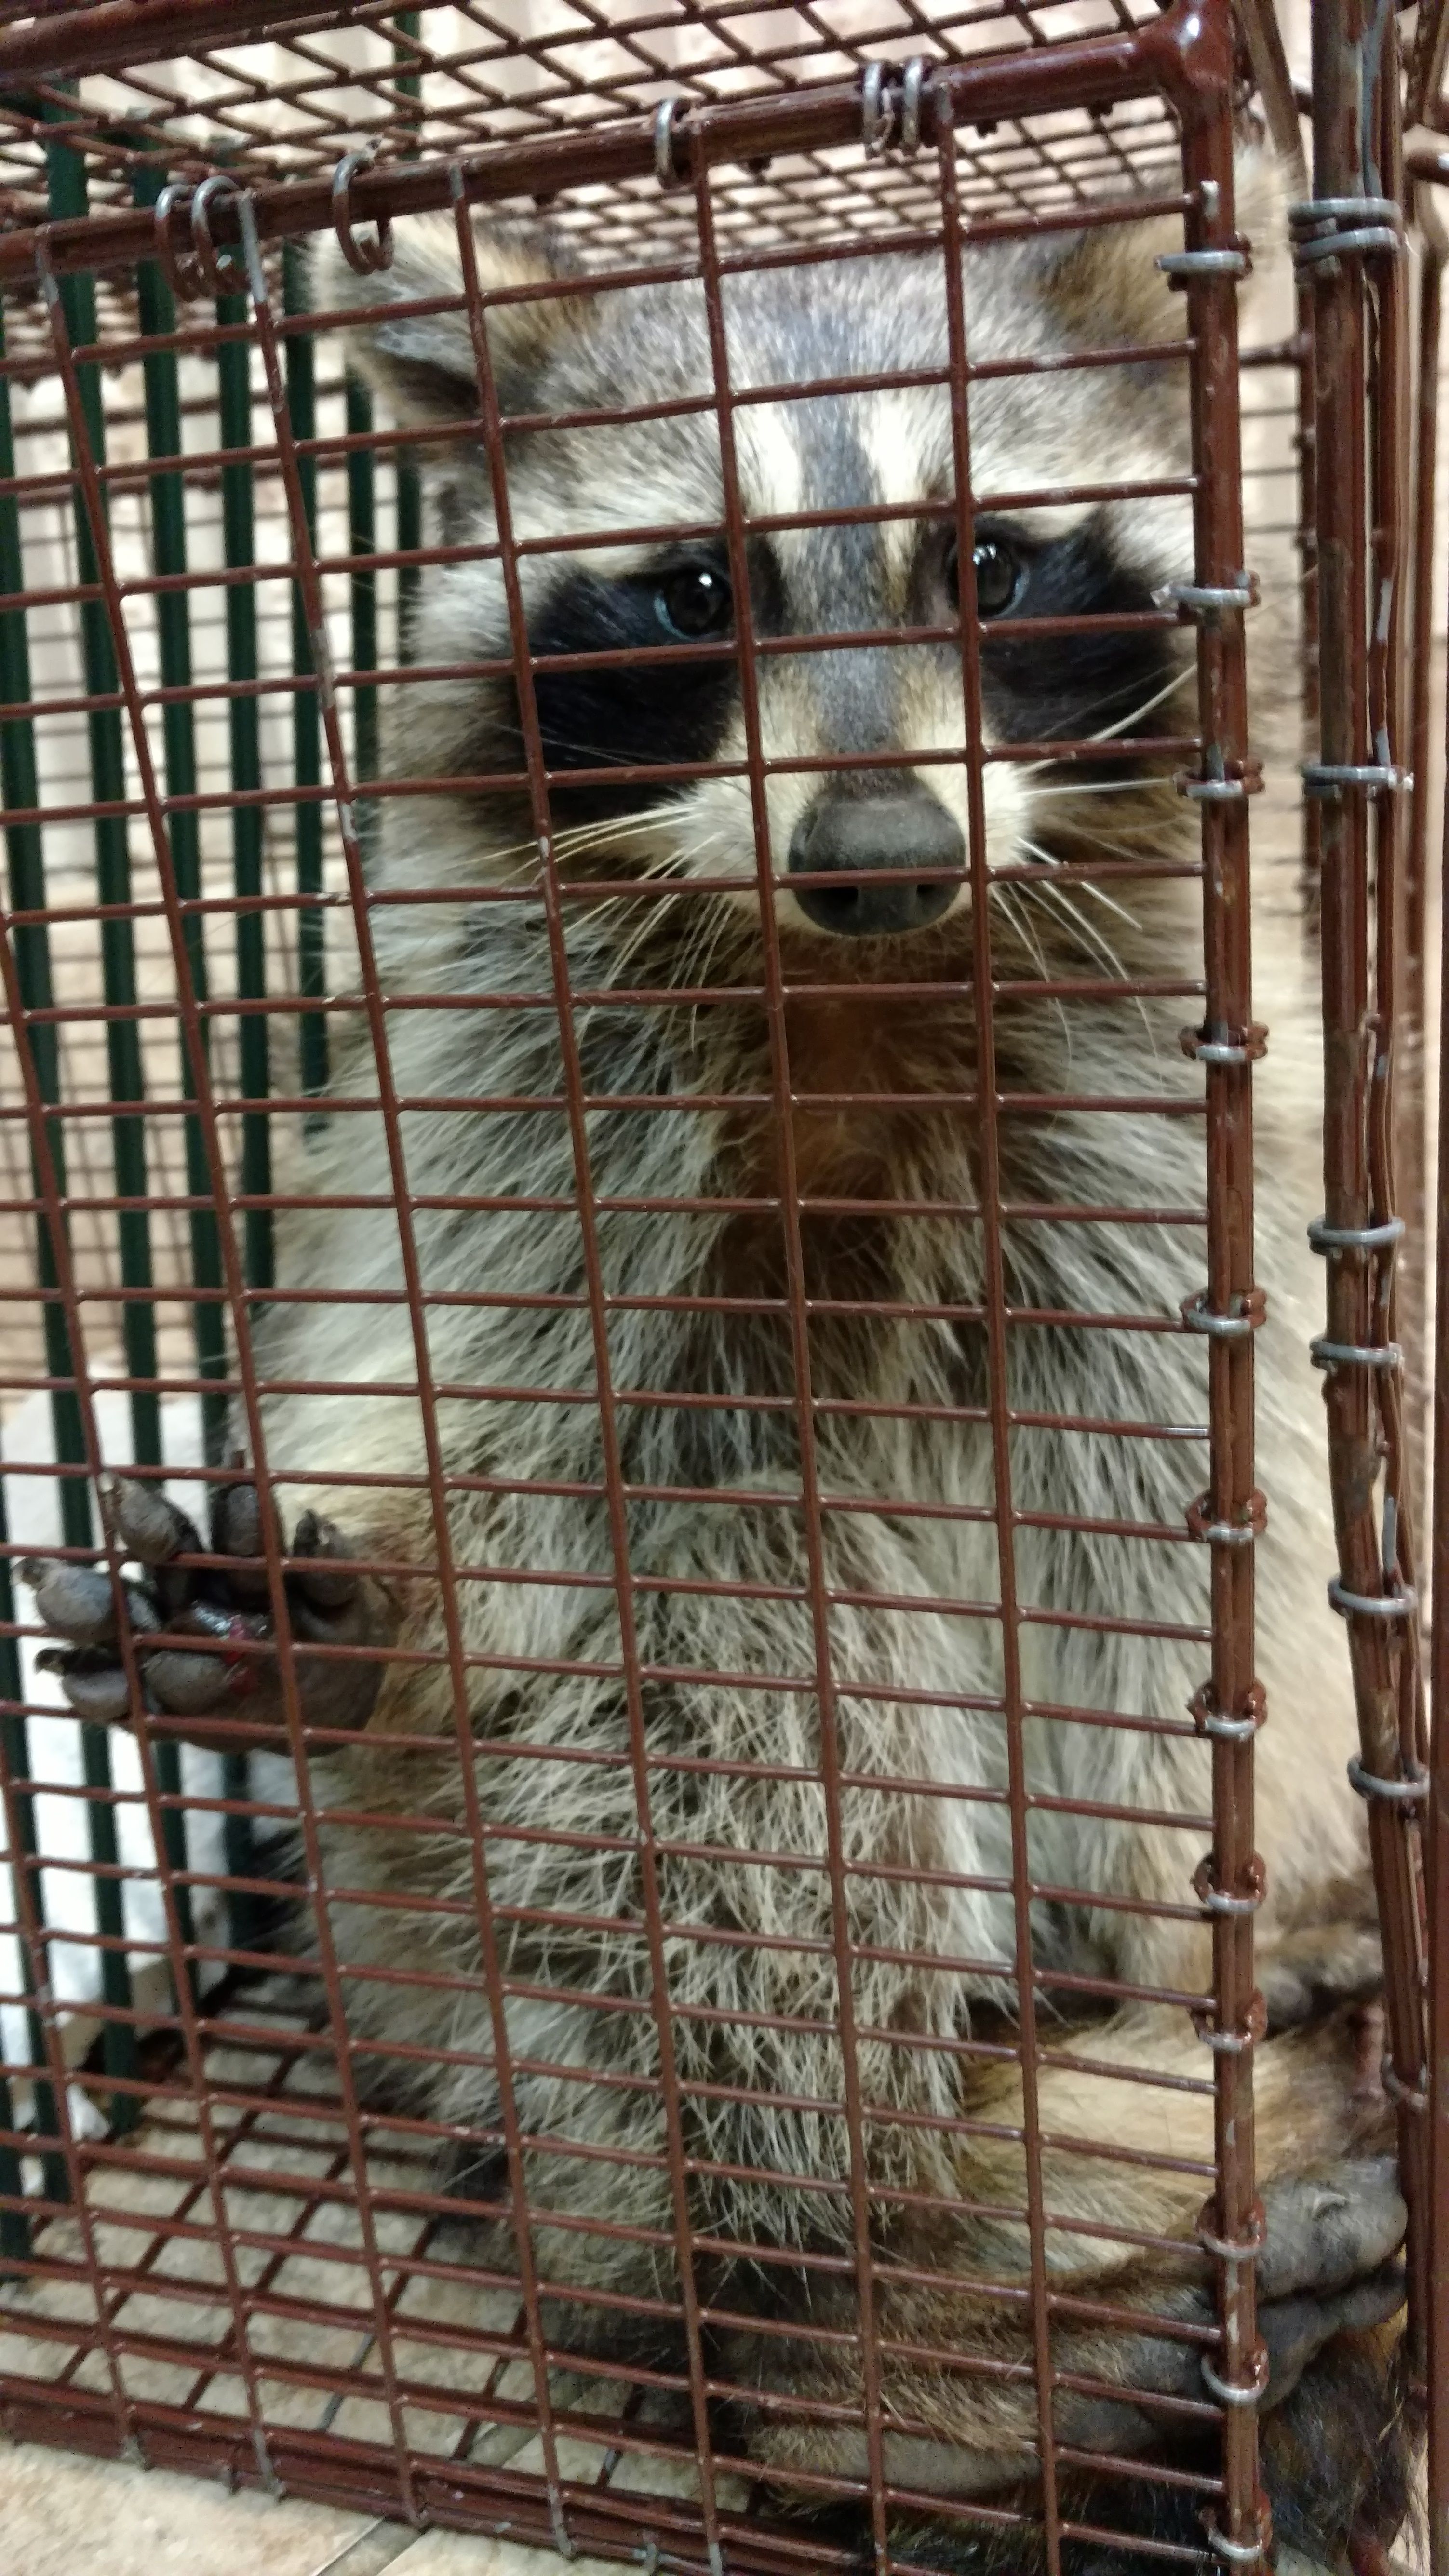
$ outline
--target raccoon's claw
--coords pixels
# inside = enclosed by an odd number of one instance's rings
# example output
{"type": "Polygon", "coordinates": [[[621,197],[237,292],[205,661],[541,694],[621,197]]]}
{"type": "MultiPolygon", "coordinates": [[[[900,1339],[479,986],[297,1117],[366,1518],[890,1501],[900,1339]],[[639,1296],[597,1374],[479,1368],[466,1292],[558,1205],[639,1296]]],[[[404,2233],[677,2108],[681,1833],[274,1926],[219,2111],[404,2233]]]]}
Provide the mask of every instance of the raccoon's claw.
{"type": "MultiPolygon", "coordinates": [[[[118,1478],[106,1497],[116,1541],[147,1573],[143,1583],[126,1582],[120,1589],[147,1705],[153,1713],[183,1721],[186,1736],[207,1749],[235,1750],[235,1735],[197,1722],[244,1714],[248,1721],[280,1724],[285,1714],[265,1552],[263,1509],[272,1509],[277,1549],[292,1560],[284,1577],[289,1631],[304,1722],[350,1727],[366,1722],[382,1667],[375,1659],[320,1656],[307,1650],[331,1646],[365,1646],[383,1641],[385,1624],[374,1592],[352,1562],[353,1552],[336,1526],[308,1510],[300,1519],[289,1552],[273,1507],[264,1505],[251,1483],[224,1486],[212,1504],[210,1554],[232,1560],[226,1567],[196,1568],[179,1561],[206,1552],[192,1522],[154,1487],[118,1478]]],[[[102,1570],[65,1563],[29,1561],[20,1570],[34,1590],[40,1619],[65,1644],[39,1657],[41,1668],[56,1673],[76,1714],[102,1724],[124,1721],[133,1711],[126,1672],[119,1649],[117,1592],[102,1570]]]]}

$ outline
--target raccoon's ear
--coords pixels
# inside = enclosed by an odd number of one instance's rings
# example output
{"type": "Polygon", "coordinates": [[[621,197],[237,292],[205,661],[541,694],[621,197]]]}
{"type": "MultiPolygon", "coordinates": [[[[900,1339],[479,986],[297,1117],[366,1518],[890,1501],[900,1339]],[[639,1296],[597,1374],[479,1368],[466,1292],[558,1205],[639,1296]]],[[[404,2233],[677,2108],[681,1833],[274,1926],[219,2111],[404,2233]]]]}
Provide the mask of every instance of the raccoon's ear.
{"type": "MultiPolygon", "coordinates": [[[[1053,261],[1047,283],[1050,298],[1067,323],[1077,346],[1146,345],[1186,335],[1187,298],[1174,290],[1156,263],[1160,254],[1182,249],[1181,219],[1162,216],[1144,222],[1095,225],[1070,238],[1053,261]]],[[[1260,142],[1241,142],[1234,155],[1235,228],[1252,246],[1252,269],[1239,294],[1245,341],[1257,335],[1291,275],[1287,215],[1290,190],[1286,173],[1276,153],[1260,142]]]]}
{"type": "MultiPolygon", "coordinates": [[[[443,437],[478,409],[474,345],[467,312],[455,303],[451,311],[418,310],[430,300],[460,297],[463,285],[453,216],[436,213],[397,221],[391,264],[383,271],[357,274],[333,239],[322,239],[310,255],[309,303],[316,312],[354,312],[371,317],[344,331],[347,362],[382,395],[393,416],[404,426],[435,427],[443,437]]],[[[488,338],[501,407],[505,414],[525,410],[550,353],[563,335],[577,327],[588,298],[570,296],[491,307],[487,317],[488,338]]],[[[474,226],[479,274],[484,291],[546,282],[567,273],[570,265],[559,244],[537,227],[474,226]]]]}

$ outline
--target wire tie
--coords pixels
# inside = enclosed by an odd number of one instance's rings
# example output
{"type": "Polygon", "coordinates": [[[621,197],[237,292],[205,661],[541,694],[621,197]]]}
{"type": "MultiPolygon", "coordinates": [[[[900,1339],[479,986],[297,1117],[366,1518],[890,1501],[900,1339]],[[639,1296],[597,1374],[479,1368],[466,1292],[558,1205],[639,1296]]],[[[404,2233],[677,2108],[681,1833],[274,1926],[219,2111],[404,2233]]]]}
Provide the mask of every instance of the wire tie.
{"type": "Polygon", "coordinates": [[[1351,1590],[1335,1577],[1327,1586],[1329,1601],[1334,1610],[1346,1618],[1359,1615],[1385,1621],[1412,1619],[1418,1613],[1417,1593],[1410,1587],[1404,1587],[1394,1593],[1380,1596],[1367,1596],[1351,1590]]]}
{"type": "Polygon", "coordinates": [[[1188,1508],[1185,1517],[1187,1530],[1192,1539],[1212,1545],[1234,1547],[1252,1544],[1265,1531],[1267,1518],[1266,1496],[1256,1487],[1240,1506],[1233,1507],[1245,1515],[1242,1519],[1210,1520],[1211,1498],[1208,1493],[1201,1494],[1188,1508]]]}
{"type": "Polygon", "coordinates": [[[373,274],[390,267],[394,253],[391,218],[378,217],[375,242],[358,239],[351,201],[352,183],[358,171],[374,163],[377,147],[375,141],[341,156],[333,173],[331,195],[334,226],[338,243],[350,267],[359,275],[373,274]]]}
{"type": "Polygon", "coordinates": [[[1210,2516],[1204,2519],[1209,2544],[1213,2553],[1233,2565],[1254,2566],[1264,2563],[1271,2540],[1271,2524],[1264,2502],[1260,2498],[1259,2515],[1259,2537],[1255,2542],[1247,2543],[1229,2540],[1210,2516]]]}
{"type": "Polygon", "coordinates": [[[1174,774],[1173,784],[1177,792],[1192,801],[1204,803],[1222,803],[1242,801],[1250,795],[1261,791],[1261,776],[1219,777],[1193,776],[1183,770],[1174,774]]]}
{"type": "Polygon", "coordinates": [[[1206,1027],[1185,1027],[1179,1031],[1179,1045],[1185,1055],[1205,1064],[1219,1066],[1237,1066],[1262,1059],[1267,1050],[1268,1030],[1264,1024],[1249,1023],[1235,1034],[1217,1038],[1209,1035],[1206,1027]]]}
{"type": "Polygon", "coordinates": [[[688,104],[685,99],[676,96],[658,102],[653,119],[653,142],[655,174],[660,189],[667,192],[683,184],[675,168],[675,120],[688,104]]]}
{"type": "Polygon", "coordinates": [[[1223,2380],[1206,2354],[1199,2357],[1202,2379],[1212,2395],[1226,2407],[1249,2408],[1258,2406],[1267,2392],[1270,2372],[1270,2360],[1266,2344],[1260,2339],[1255,2344],[1252,2357],[1253,2379],[1246,2383],[1234,2383],[1223,2380]]]}
{"type": "Polygon", "coordinates": [[[1265,1898],[1267,1883],[1266,1867],[1260,1855],[1253,1853],[1241,1873],[1241,1892],[1234,1892],[1223,1886],[1216,1876],[1216,1855],[1210,1851],[1201,1861],[1191,1883],[1194,1891],[1209,1911],[1226,1916],[1248,1916],[1259,1910],[1265,1898]]]}
{"type": "Polygon", "coordinates": [[[1309,1349],[1313,1366],[1327,1371],[1342,1366],[1361,1366],[1377,1370],[1394,1371],[1402,1367],[1403,1357],[1400,1345],[1390,1343],[1380,1346],[1367,1346],[1338,1343],[1319,1337],[1310,1342],[1309,1349]]]}
{"type": "Polygon", "coordinates": [[[1383,2090],[1398,2105],[1416,2114],[1427,2110],[1429,2101],[1427,2065],[1421,2065],[1418,2077],[1413,2083],[1406,2082],[1393,2066],[1391,2055],[1386,2052],[1381,2060],[1380,2079],[1383,2090]]]}
{"type": "Polygon", "coordinates": [[[864,67],[861,80],[862,115],[861,120],[861,140],[867,158],[878,158],[887,148],[894,119],[894,100],[886,85],[887,64],[880,60],[873,60],[864,67]]]}
{"type": "Polygon", "coordinates": [[[1348,1777],[1355,1790],[1366,1799],[1379,1799],[1406,1809],[1422,1804],[1429,1786],[1430,1776],[1426,1769],[1417,1768],[1406,1777],[1388,1778],[1368,1771],[1359,1757],[1352,1757],[1347,1765],[1348,1777]]]}
{"type": "Polygon", "coordinates": [[[1378,1223],[1359,1228],[1330,1226],[1325,1218],[1313,1219],[1307,1230],[1309,1244],[1314,1252],[1326,1256],[1335,1252],[1355,1250],[1374,1251],[1395,1246],[1405,1233],[1405,1220],[1395,1214],[1378,1223]]]}
{"type": "Polygon", "coordinates": [[[1215,2007],[1209,2006],[1193,2008],[1191,2016],[1199,2038],[1216,2053],[1234,2056],[1245,2055],[1265,2036],[1267,2025],[1266,2005],[1262,1992],[1256,1989],[1243,2022],[1235,2030],[1223,2030],[1210,2017],[1215,2007]]]}
{"type": "Polygon", "coordinates": [[[1222,276],[1243,277],[1249,272],[1249,261],[1245,251],[1218,247],[1160,254],[1154,264],[1172,281],[1192,282],[1193,278],[1222,276]]]}
{"type": "Polygon", "coordinates": [[[1399,793],[1413,783],[1409,774],[1397,766],[1389,764],[1330,764],[1309,762],[1301,766],[1304,794],[1315,797],[1332,797],[1347,789],[1361,789],[1371,796],[1399,793]]]}
{"type": "Polygon", "coordinates": [[[190,219],[196,266],[201,282],[200,292],[221,295],[242,279],[243,263],[235,251],[218,252],[210,233],[210,210],[222,198],[239,199],[242,193],[236,181],[227,173],[219,172],[205,179],[192,195],[190,202],[190,219]]]}
{"type": "Polygon", "coordinates": [[[920,148],[922,95],[928,66],[924,57],[913,56],[906,64],[901,80],[899,150],[904,158],[913,158],[920,148]]]}
{"type": "Polygon", "coordinates": [[[205,282],[194,256],[179,249],[172,235],[170,219],[174,210],[188,199],[189,191],[185,182],[171,181],[162,188],[154,207],[154,224],[157,258],[177,301],[193,300],[205,293],[205,282]]]}
{"type": "Polygon", "coordinates": [[[1260,1287],[1254,1287],[1233,1299],[1234,1312],[1216,1313],[1207,1306],[1209,1291],[1205,1289],[1183,1301],[1180,1310],[1183,1323],[1188,1329],[1219,1339],[1243,1339],[1259,1328],[1266,1318],[1266,1295],[1260,1287]]]}
{"type": "Polygon", "coordinates": [[[1256,2262],[1266,2240],[1266,2220],[1262,2200],[1255,2200],[1248,2215],[1248,2224],[1252,2233],[1241,2239],[1226,2238],[1217,2233],[1213,2223],[1217,2217],[1216,2203],[1210,2198],[1203,2206],[1197,2222],[1197,2237],[1202,2249],[1216,2259],[1227,2263],[1256,2262]]]}
{"type": "Polygon", "coordinates": [[[1232,583],[1223,585],[1170,584],[1154,595],[1159,602],[1173,605],[1186,617],[1213,617],[1232,611],[1242,612],[1260,604],[1260,590],[1257,575],[1245,571],[1233,577],[1232,583]]]}

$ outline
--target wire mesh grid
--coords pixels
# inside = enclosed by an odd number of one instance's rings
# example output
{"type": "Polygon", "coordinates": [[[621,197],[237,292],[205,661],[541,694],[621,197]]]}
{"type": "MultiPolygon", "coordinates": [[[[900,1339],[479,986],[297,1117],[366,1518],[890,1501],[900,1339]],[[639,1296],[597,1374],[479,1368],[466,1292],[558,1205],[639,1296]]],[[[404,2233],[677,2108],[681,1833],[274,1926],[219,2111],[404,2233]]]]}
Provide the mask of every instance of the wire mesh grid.
{"type": "MultiPolygon", "coordinates": [[[[1264,564],[1306,528],[1285,434],[1314,432],[1311,315],[1286,289],[1238,398],[1234,140],[1246,89],[1225,10],[974,8],[949,15],[586,11],[523,30],[479,9],[384,10],[147,70],[132,9],[93,13],[80,96],[44,23],[0,25],[11,151],[0,529],[8,913],[4,1388],[11,1544],[95,1624],[57,1688],[34,1616],[10,1620],[3,1781],[14,1898],[0,2146],[0,2410],[23,2432],[687,2569],[1252,2563],[1299,2426],[1254,2411],[1271,2363],[1253,2297],[1262,2185],[1391,2128],[1372,2016],[1345,2010],[1267,2047],[1253,1951],[1264,1886],[1251,1789],[1264,1699],[1338,1663],[1327,1464],[1291,1397],[1293,1317],[1321,1292],[1289,1188],[1259,1225],[1289,1279],[1265,1326],[1254,1237],[1244,482],[1264,564]],[[1252,1385],[1265,1365],[1293,1542],[1264,1538],[1252,1385]],[[883,810],[935,837],[880,861],[883,810]]],[[[1389,1808],[1376,1858],[1401,1900],[1389,2069],[1412,2137],[1419,1951],[1411,1843],[1389,1808]]],[[[1359,1875],[1346,1677],[1292,1821],[1359,1875]]],[[[1367,887],[1369,815],[1339,786],[1325,883],[1367,887]]],[[[1288,899],[1269,951],[1289,1016],[1312,996],[1288,899]]],[[[158,63],[196,38],[181,6],[144,12],[158,63]]],[[[1402,1651],[1398,1750],[1423,1758],[1402,1651]]],[[[1297,838],[1281,775],[1263,845],[1297,838]]],[[[1340,1337],[1388,1345],[1387,1306],[1340,1337]]],[[[1392,497],[1397,414],[1374,453],[1392,497]]]]}

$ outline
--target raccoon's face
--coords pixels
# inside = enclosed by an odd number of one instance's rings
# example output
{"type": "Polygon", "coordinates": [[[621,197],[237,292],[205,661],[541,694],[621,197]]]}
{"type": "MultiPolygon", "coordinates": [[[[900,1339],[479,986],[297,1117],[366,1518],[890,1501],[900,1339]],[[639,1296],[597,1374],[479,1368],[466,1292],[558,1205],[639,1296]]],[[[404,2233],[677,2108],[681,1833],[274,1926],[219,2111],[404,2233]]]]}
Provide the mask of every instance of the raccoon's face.
{"type": "MultiPolygon", "coordinates": [[[[882,256],[729,275],[724,294],[735,474],[728,492],[704,298],[695,281],[570,290],[487,308],[492,365],[507,432],[508,493],[558,862],[574,875],[702,880],[692,906],[758,918],[765,837],[769,885],[782,930],[819,940],[904,943],[932,926],[967,922],[973,806],[989,864],[1059,857],[1072,843],[1159,852],[1179,800],[1111,746],[1132,736],[1190,736],[1196,727],[1190,642],[1158,595],[1193,568],[1184,310],[1154,263],[1181,229],[1138,223],[983,249],[966,262],[972,524],[957,512],[945,302],[938,258],[882,256]],[[973,745],[958,618],[979,620],[981,717],[973,745]],[[1101,755],[1056,763],[1050,745],[1101,740],[1101,755]],[[1158,486],[1129,499],[1097,500],[1093,484],[1158,486]],[[1094,352],[1155,352],[1104,365],[1094,352]]],[[[438,432],[429,467],[440,541],[493,551],[425,571],[410,649],[422,668],[509,661],[510,624],[452,219],[400,223],[392,269],[359,281],[333,255],[314,281],[318,307],[388,305],[348,348],[402,420],[438,432]]],[[[518,691],[496,667],[493,676],[417,681],[400,690],[392,766],[398,775],[496,775],[525,765],[518,691]]],[[[541,236],[476,232],[484,289],[546,285],[558,276],[541,236]]],[[[477,870],[518,852],[527,799],[496,789],[478,799],[477,870]]]]}

